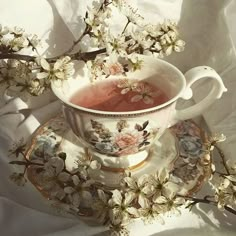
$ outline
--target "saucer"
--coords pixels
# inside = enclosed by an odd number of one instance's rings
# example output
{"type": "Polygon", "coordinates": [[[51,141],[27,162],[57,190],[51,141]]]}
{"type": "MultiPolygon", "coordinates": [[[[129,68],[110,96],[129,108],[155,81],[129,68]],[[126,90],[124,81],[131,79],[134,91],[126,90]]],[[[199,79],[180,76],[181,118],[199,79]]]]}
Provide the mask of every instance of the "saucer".
{"type": "MultiPolygon", "coordinates": [[[[191,195],[199,191],[202,185],[209,177],[211,173],[211,158],[209,154],[206,154],[204,145],[206,138],[205,133],[191,120],[180,122],[165,132],[160,139],[156,141],[149,153],[148,157],[143,161],[136,164],[135,160],[130,161],[134,164],[128,168],[113,168],[105,163],[101,163],[101,170],[90,172],[90,177],[94,179],[96,183],[101,184],[111,189],[120,187],[120,182],[124,176],[124,171],[127,170],[134,176],[139,177],[145,174],[153,174],[164,168],[168,169],[170,174],[170,180],[180,187],[179,195],[191,195]]],[[[79,141],[67,124],[62,115],[58,116],[50,120],[39,128],[35,133],[28,147],[26,155],[28,159],[37,162],[42,162],[42,155],[38,155],[43,152],[45,155],[50,157],[59,152],[64,152],[67,154],[65,164],[67,170],[72,171],[77,168],[78,157],[88,155],[88,149],[83,146],[79,141]]],[[[27,171],[29,181],[46,197],[51,195],[44,189],[37,173],[37,169],[32,166],[27,171]]],[[[110,162],[114,163],[113,158],[110,162]]],[[[108,157],[108,161],[112,157],[108,157]]]]}

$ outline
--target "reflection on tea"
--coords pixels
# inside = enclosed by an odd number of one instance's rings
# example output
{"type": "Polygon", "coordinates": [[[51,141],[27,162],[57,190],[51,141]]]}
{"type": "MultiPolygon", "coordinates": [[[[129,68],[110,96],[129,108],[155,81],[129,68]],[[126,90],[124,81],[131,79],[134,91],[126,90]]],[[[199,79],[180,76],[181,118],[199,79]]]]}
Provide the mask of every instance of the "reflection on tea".
{"type": "Polygon", "coordinates": [[[122,112],[133,111],[146,109],[157,106],[168,101],[167,95],[159,88],[155,85],[144,81],[132,80],[125,79],[117,80],[108,79],[85,87],[79,90],[74,94],[70,100],[70,102],[76,105],[87,108],[101,111],[122,112]]]}

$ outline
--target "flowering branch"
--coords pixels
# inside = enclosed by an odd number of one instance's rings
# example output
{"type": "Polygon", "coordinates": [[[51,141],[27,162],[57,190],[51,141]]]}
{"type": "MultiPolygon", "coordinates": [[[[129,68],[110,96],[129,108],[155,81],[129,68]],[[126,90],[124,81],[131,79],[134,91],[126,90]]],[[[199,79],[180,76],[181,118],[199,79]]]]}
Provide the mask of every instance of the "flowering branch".
{"type": "MultiPolygon", "coordinates": [[[[45,150],[40,149],[42,143],[37,146],[37,141],[34,148],[35,155],[31,154],[32,157],[37,155],[37,159],[28,160],[24,154],[25,145],[20,141],[11,151],[18,159],[21,154],[24,160],[16,160],[9,163],[24,166],[24,173],[14,173],[9,177],[20,186],[25,184],[26,180],[24,176],[28,168],[33,172],[32,176],[37,176],[37,185],[46,192],[51,200],[59,207],[70,213],[77,215],[85,215],[86,204],[89,204],[89,216],[95,218],[103,224],[109,226],[111,233],[118,235],[122,232],[128,235],[127,224],[137,218],[141,218],[146,222],[150,222],[154,220],[159,220],[163,223],[162,215],[180,212],[179,207],[184,206],[190,209],[198,203],[208,204],[236,215],[236,187],[236,163],[225,162],[230,174],[220,174],[220,178],[218,182],[214,183],[218,176],[216,171],[213,177],[209,182],[213,188],[214,194],[208,195],[203,198],[192,197],[189,193],[185,194],[179,194],[180,186],[171,178],[172,174],[166,169],[162,169],[151,174],[145,174],[139,177],[134,176],[130,173],[124,173],[119,188],[115,189],[106,188],[102,183],[98,184],[92,176],[101,168],[101,164],[97,160],[93,160],[92,155],[86,149],[83,155],[78,155],[75,168],[71,171],[66,170],[66,153],[57,153],[55,147],[59,147],[60,139],[54,137],[54,130],[51,134],[46,130],[48,141],[50,148],[45,150]],[[54,150],[53,153],[49,150],[54,150]]],[[[224,135],[217,135],[208,139],[205,147],[198,147],[209,155],[217,143],[225,139],[224,135]]],[[[201,159],[200,163],[205,165],[211,165],[211,161],[205,162],[201,159]]],[[[210,167],[206,167],[208,171],[210,167]]]]}
{"type": "Polygon", "coordinates": [[[84,18],[85,28],[80,37],[64,52],[56,57],[46,58],[38,54],[37,48],[40,42],[36,35],[30,35],[25,33],[23,29],[16,27],[12,29],[0,26],[0,83],[8,96],[20,97],[24,100],[28,100],[30,96],[39,96],[50,88],[50,84],[52,80],[62,81],[71,78],[74,74],[74,61],[79,60],[86,62],[91,80],[106,78],[110,75],[120,74],[141,69],[142,65],[141,61],[137,59],[137,54],[143,54],[161,58],[169,55],[173,52],[180,52],[184,50],[184,41],[179,38],[179,34],[177,26],[174,22],[168,21],[154,25],[145,23],[144,18],[137,13],[137,9],[134,9],[124,1],[114,1],[104,0],[98,7],[88,8],[84,18]],[[115,36],[111,34],[107,19],[111,17],[114,7],[118,9],[120,13],[127,18],[127,22],[120,34],[115,36]],[[75,46],[79,45],[86,34],[92,46],[97,48],[96,50],[83,52],[79,49],[73,53],[75,46]],[[30,49],[37,55],[25,55],[21,54],[21,49],[30,49]],[[128,29],[128,24],[133,26],[128,29]],[[117,71],[112,68],[119,68],[117,71]]]}
{"type": "MultiPolygon", "coordinates": [[[[217,207],[218,205],[219,204],[215,201],[209,200],[210,197],[214,198],[214,196],[207,196],[203,198],[187,197],[185,197],[186,200],[190,200],[192,202],[185,207],[190,209],[194,206],[199,203],[202,203],[212,205],[217,207]]],[[[230,207],[226,205],[225,204],[224,209],[227,211],[235,215],[236,215],[236,210],[231,207],[230,207]]]]}

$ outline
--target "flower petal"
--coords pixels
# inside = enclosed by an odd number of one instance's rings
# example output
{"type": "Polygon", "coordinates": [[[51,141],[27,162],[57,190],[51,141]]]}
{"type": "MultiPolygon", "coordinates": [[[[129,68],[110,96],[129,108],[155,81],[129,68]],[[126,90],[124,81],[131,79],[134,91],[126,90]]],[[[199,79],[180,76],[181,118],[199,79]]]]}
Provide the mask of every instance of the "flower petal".
{"type": "Polygon", "coordinates": [[[164,168],[159,172],[158,173],[158,177],[161,184],[162,182],[162,184],[167,182],[169,178],[169,173],[167,169],[165,168],[164,168]]]}
{"type": "Polygon", "coordinates": [[[129,188],[133,189],[131,190],[136,190],[137,189],[137,185],[135,180],[133,179],[135,178],[129,177],[125,177],[124,180],[127,184],[129,188]]]}
{"type": "Polygon", "coordinates": [[[126,210],[128,213],[136,217],[139,217],[140,215],[138,209],[137,209],[134,207],[128,207],[126,210]]]}
{"type": "Polygon", "coordinates": [[[97,170],[101,168],[101,164],[96,160],[92,161],[91,160],[90,167],[91,169],[96,170],[97,170]]]}
{"type": "Polygon", "coordinates": [[[137,182],[138,187],[141,187],[145,185],[148,181],[148,179],[150,176],[146,174],[145,174],[140,177],[139,178],[137,182]]]}
{"type": "Polygon", "coordinates": [[[147,184],[143,189],[142,187],[142,192],[148,197],[150,197],[155,191],[155,189],[153,185],[149,184],[147,184]]]}
{"type": "Polygon", "coordinates": [[[160,196],[155,199],[155,203],[159,204],[163,204],[167,203],[167,199],[163,196],[160,196]]]}
{"type": "Polygon", "coordinates": [[[181,205],[185,203],[185,199],[181,197],[177,197],[174,199],[174,203],[177,205],[181,205]]]}
{"type": "Polygon", "coordinates": [[[153,104],[154,102],[153,98],[149,96],[144,96],[143,100],[145,104],[153,104]]]}
{"type": "Polygon", "coordinates": [[[66,182],[69,181],[70,177],[70,174],[69,174],[65,172],[61,172],[60,174],[59,172],[58,179],[58,180],[62,182],[66,182]]]}
{"type": "Polygon", "coordinates": [[[125,88],[121,90],[121,94],[125,94],[129,92],[130,90],[130,88],[125,88]]]}
{"type": "Polygon", "coordinates": [[[49,73],[45,72],[40,72],[42,73],[37,73],[36,77],[38,78],[36,79],[44,79],[48,77],[49,75],[49,73]]]}
{"type": "Polygon", "coordinates": [[[153,204],[152,208],[154,212],[155,212],[159,214],[163,214],[167,212],[168,210],[168,205],[166,204],[153,204]]]}
{"type": "Polygon", "coordinates": [[[88,191],[82,191],[81,194],[81,198],[87,202],[91,202],[92,198],[92,194],[88,191]]]}
{"type": "Polygon", "coordinates": [[[143,96],[141,95],[136,95],[131,98],[131,102],[137,102],[143,99],[143,96]]]}
{"type": "Polygon", "coordinates": [[[103,190],[99,189],[97,191],[99,199],[104,203],[106,204],[108,199],[107,198],[107,197],[103,190]]]}
{"type": "Polygon", "coordinates": [[[55,73],[55,75],[58,79],[62,79],[60,80],[66,79],[65,74],[64,72],[59,71],[55,73]]]}
{"type": "Polygon", "coordinates": [[[79,207],[81,201],[80,196],[78,192],[77,192],[73,194],[71,198],[72,200],[72,204],[77,207],[79,207]]]}
{"type": "Polygon", "coordinates": [[[145,197],[141,194],[140,193],[138,200],[139,205],[143,208],[149,208],[150,206],[150,201],[145,197]]]}
{"type": "Polygon", "coordinates": [[[50,65],[46,60],[45,58],[41,58],[40,63],[40,64],[44,70],[49,71],[50,71],[50,65]]]}
{"type": "Polygon", "coordinates": [[[173,49],[173,46],[172,45],[170,46],[169,47],[165,49],[165,55],[168,56],[172,53],[173,49]]]}
{"type": "Polygon", "coordinates": [[[178,39],[175,43],[176,46],[183,47],[185,46],[185,42],[184,41],[179,39],[179,41],[178,39]]]}
{"type": "Polygon", "coordinates": [[[112,198],[114,203],[118,205],[121,205],[122,203],[122,196],[120,191],[116,189],[116,190],[113,191],[113,193],[112,198]]]}
{"type": "Polygon", "coordinates": [[[71,194],[76,191],[74,190],[76,189],[72,188],[74,187],[68,186],[64,188],[64,192],[68,194],[71,194]]]}
{"type": "Polygon", "coordinates": [[[71,177],[73,182],[75,186],[78,186],[80,184],[80,180],[78,176],[76,175],[74,175],[71,177]]]}
{"type": "Polygon", "coordinates": [[[132,192],[127,192],[129,193],[125,193],[125,196],[124,205],[127,206],[133,201],[136,196],[136,194],[132,192]]]}

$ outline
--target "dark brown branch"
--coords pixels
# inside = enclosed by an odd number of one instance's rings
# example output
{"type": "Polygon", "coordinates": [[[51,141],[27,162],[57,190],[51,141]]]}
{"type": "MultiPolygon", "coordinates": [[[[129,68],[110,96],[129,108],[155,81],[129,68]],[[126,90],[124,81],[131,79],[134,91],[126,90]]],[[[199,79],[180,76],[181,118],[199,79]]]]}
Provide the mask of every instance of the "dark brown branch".
{"type": "Polygon", "coordinates": [[[29,165],[44,166],[44,164],[40,163],[39,163],[28,161],[12,161],[10,162],[9,163],[9,164],[22,165],[26,166],[27,168],[29,165]]]}
{"type": "MultiPolygon", "coordinates": [[[[81,53],[82,52],[78,52],[70,55],[68,53],[68,56],[70,56],[72,60],[82,60],[86,61],[95,59],[98,54],[101,54],[106,52],[106,50],[105,48],[94,51],[81,53]]],[[[6,53],[0,53],[0,59],[13,59],[27,61],[34,61],[36,57],[34,56],[24,55],[20,54],[6,53]]],[[[62,56],[55,56],[57,57],[47,58],[46,59],[47,61],[52,63],[54,62],[62,56]]]]}
{"type": "MultiPolygon", "coordinates": [[[[202,199],[198,198],[190,197],[185,197],[185,199],[187,199],[193,202],[191,203],[186,207],[190,207],[198,203],[203,203],[215,206],[217,206],[217,202],[209,200],[209,198],[206,198],[206,197],[202,199]]],[[[236,210],[228,206],[224,206],[224,209],[233,214],[236,215],[236,210]]]]}
{"type": "Polygon", "coordinates": [[[218,152],[222,160],[222,162],[226,171],[229,176],[230,174],[230,172],[228,166],[227,166],[225,157],[223,151],[215,144],[214,146],[218,152]]]}
{"type": "Polygon", "coordinates": [[[36,57],[34,56],[24,55],[20,54],[8,53],[0,53],[0,59],[13,59],[27,61],[34,61],[36,57]]]}
{"type": "Polygon", "coordinates": [[[80,52],[70,55],[71,59],[74,60],[84,60],[82,61],[94,60],[96,57],[98,55],[106,52],[106,48],[102,48],[104,49],[101,49],[94,51],[82,53],[80,52]]]}

